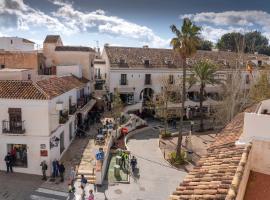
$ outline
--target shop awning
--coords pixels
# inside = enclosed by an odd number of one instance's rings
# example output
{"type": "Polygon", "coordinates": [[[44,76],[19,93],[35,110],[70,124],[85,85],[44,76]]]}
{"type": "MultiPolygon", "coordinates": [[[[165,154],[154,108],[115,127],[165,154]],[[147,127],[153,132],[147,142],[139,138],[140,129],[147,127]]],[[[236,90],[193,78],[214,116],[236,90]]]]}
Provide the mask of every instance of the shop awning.
{"type": "Polygon", "coordinates": [[[79,113],[80,113],[85,116],[85,114],[86,116],[91,109],[92,109],[96,102],[96,100],[95,99],[91,99],[83,108],[79,109],[79,113]]]}
{"type": "Polygon", "coordinates": [[[134,88],[129,87],[123,88],[125,87],[120,87],[122,88],[118,88],[118,92],[121,94],[125,94],[134,93],[134,88]]]}

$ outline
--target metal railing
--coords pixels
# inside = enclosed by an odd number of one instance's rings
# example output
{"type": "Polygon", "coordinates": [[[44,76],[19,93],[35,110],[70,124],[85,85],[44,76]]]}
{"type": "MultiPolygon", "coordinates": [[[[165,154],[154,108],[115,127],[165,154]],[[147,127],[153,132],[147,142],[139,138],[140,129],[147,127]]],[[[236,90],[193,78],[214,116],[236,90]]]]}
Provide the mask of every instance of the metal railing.
{"type": "Polygon", "coordinates": [[[77,108],[81,109],[82,108],[92,99],[92,96],[90,95],[86,95],[77,99],[77,108]]]}
{"type": "Polygon", "coordinates": [[[69,107],[69,115],[72,115],[76,112],[77,108],[76,104],[71,104],[69,107]]]}
{"type": "Polygon", "coordinates": [[[69,114],[68,110],[63,110],[59,117],[59,123],[61,124],[65,124],[69,119],[69,114]]]}
{"type": "Polygon", "coordinates": [[[25,130],[24,121],[11,121],[3,120],[2,123],[2,133],[17,134],[24,134],[25,132],[25,130]]]}
{"type": "Polygon", "coordinates": [[[151,85],[152,83],[152,79],[145,79],[144,84],[147,85],[151,85]]]}
{"type": "Polygon", "coordinates": [[[120,79],[119,82],[120,85],[128,85],[128,80],[124,79],[120,79]]]}

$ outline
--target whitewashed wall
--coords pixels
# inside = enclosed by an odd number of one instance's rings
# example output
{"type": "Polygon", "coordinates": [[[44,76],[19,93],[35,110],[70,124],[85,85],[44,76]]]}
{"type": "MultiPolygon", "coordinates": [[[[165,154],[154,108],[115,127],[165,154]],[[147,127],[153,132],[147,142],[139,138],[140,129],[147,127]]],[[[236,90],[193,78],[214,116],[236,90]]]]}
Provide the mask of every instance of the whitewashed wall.
{"type": "Polygon", "coordinates": [[[3,49],[7,51],[33,51],[34,49],[34,43],[27,43],[23,41],[23,38],[13,37],[0,37],[0,49],[3,49]],[[12,43],[11,41],[12,39],[12,43]]]}

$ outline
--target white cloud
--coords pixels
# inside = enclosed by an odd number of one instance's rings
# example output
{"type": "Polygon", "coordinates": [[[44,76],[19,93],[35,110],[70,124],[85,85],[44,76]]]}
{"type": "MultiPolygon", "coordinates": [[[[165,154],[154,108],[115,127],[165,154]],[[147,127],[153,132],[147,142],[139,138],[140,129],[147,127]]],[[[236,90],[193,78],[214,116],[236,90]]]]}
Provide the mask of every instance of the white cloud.
{"type": "Polygon", "coordinates": [[[236,11],[214,12],[205,12],[193,14],[189,14],[180,16],[181,18],[188,17],[192,19],[193,21],[198,23],[203,26],[205,30],[202,31],[202,35],[206,37],[206,38],[210,37],[210,41],[211,40],[217,41],[218,35],[233,31],[238,31],[243,32],[253,30],[260,30],[267,35],[270,40],[270,14],[266,12],[257,10],[248,10],[246,11],[236,11]]]}
{"type": "Polygon", "coordinates": [[[98,10],[91,12],[82,12],[74,8],[72,4],[67,3],[57,0],[51,1],[56,5],[60,6],[58,10],[52,14],[56,17],[60,18],[67,24],[77,30],[86,31],[92,28],[97,28],[99,32],[111,34],[124,37],[131,38],[148,43],[152,46],[168,46],[169,42],[168,40],[165,40],[155,34],[150,28],[133,23],[119,17],[106,15],[106,12],[103,10],[98,10]]]}
{"type": "Polygon", "coordinates": [[[0,0],[0,18],[5,18],[9,17],[18,30],[31,30],[31,28],[36,27],[45,28],[51,32],[69,35],[82,32],[95,32],[104,33],[116,36],[124,37],[133,39],[139,42],[147,43],[151,46],[160,47],[169,46],[169,40],[165,40],[154,33],[153,30],[147,27],[136,24],[115,16],[109,16],[105,11],[100,9],[90,12],[83,12],[74,8],[73,4],[58,0],[48,0],[59,8],[51,13],[45,13],[39,10],[33,8],[23,2],[23,0],[0,0]]]}

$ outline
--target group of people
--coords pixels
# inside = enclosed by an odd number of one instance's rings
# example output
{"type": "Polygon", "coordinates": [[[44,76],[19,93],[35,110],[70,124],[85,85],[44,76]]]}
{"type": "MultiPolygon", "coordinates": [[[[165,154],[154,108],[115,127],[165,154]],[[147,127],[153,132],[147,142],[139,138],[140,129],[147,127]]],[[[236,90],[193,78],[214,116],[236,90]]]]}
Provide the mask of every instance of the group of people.
{"type": "MultiPolygon", "coordinates": [[[[65,167],[63,162],[59,162],[59,161],[55,159],[52,163],[52,178],[56,178],[56,177],[60,176],[60,181],[63,182],[64,182],[64,179],[65,167]]],[[[41,162],[40,167],[41,165],[42,175],[42,180],[47,180],[46,172],[48,168],[48,166],[45,160],[41,162]]]]}
{"type": "MultiPolygon", "coordinates": [[[[87,184],[87,180],[84,175],[81,175],[81,186],[80,186],[82,190],[82,199],[85,199],[85,188],[87,184]]],[[[89,191],[89,196],[87,200],[94,200],[94,196],[93,191],[91,188],[89,191]]]]}

